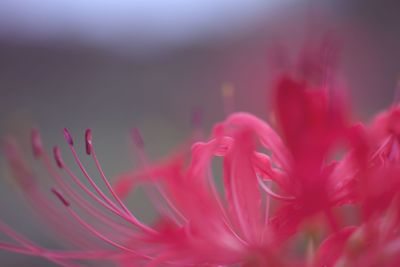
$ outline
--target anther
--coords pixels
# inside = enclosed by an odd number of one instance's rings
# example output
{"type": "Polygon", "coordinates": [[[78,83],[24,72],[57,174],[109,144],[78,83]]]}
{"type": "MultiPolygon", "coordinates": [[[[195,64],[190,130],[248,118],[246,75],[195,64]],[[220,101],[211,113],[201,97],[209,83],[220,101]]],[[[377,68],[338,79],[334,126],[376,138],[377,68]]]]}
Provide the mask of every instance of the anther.
{"type": "Polygon", "coordinates": [[[93,149],[92,146],[92,136],[91,129],[87,129],[85,133],[85,139],[86,149],[86,153],[89,155],[91,155],[93,149]]]}
{"type": "Polygon", "coordinates": [[[64,137],[67,142],[70,146],[73,146],[74,144],[72,137],[67,128],[64,128],[63,133],[64,133],[64,137]]]}
{"type": "Polygon", "coordinates": [[[134,128],[132,131],[132,138],[136,146],[140,148],[144,148],[144,143],[140,130],[138,128],[134,128]]]}
{"type": "Polygon", "coordinates": [[[51,188],[51,192],[57,197],[64,206],[69,207],[70,205],[70,204],[65,198],[61,192],[54,188],[51,188]]]}
{"type": "Polygon", "coordinates": [[[64,163],[61,156],[61,152],[59,148],[60,147],[55,146],[53,149],[53,152],[54,158],[56,162],[58,167],[62,169],[64,167],[64,163]]]}
{"type": "Polygon", "coordinates": [[[43,148],[40,134],[38,130],[37,129],[33,129],[31,132],[31,141],[33,154],[35,158],[39,158],[42,154],[43,152],[43,148]]]}

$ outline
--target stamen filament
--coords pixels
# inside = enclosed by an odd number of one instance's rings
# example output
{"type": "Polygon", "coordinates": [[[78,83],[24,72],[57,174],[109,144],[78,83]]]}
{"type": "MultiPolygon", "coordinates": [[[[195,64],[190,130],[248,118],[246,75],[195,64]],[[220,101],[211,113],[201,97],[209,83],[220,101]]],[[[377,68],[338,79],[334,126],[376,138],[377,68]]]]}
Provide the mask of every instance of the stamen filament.
{"type": "MultiPolygon", "coordinates": [[[[106,185],[108,189],[114,198],[120,206],[128,215],[132,215],[132,214],[122,201],[117,195],[112,187],[109,182],[105,175],[97,158],[94,147],[90,145],[91,155],[95,163],[97,169],[103,181],[106,185]]],[[[87,139],[87,143],[91,144],[92,141],[87,139]]],[[[90,130],[87,130],[87,132],[89,131],[90,133],[90,130]]]]}
{"type": "MultiPolygon", "coordinates": [[[[65,170],[69,177],[83,190],[93,199],[108,210],[112,212],[118,216],[133,224],[134,225],[145,232],[152,234],[156,233],[157,232],[153,229],[143,224],[133,215],[128,216],[127,214],[118,209],[114,206],[110,206],[109,204],[105,202],[87,188],[69,168],[67,165],[63,165],[63,170],[65,170]]],[[[89,176],[85,177],[88,178],[94,185],[94,182],[89,176]]]]}
{"type": "Polygon", "coordinates": [[[267,194],[276,199],[286,201],[294,201],[295,199],[295,197],[291,196],[283,196],[278,194],[274,192],[270,189],[268,187],[262,180],[258,175],[257,177],[257,181],[258,179],[259,184],[261,187],[267,194]]]}
{"type": "Polygon", "coordinates": [[[52,166],[50,163],[50,159],[47,153],[43,152],[42,160],[41,161],[48,172],[55,180],[60,189],[66,192],[78,205],[80,207],[86,212],[92,215],[98,220],[103,222],[108,225],[112,227],[112,229],[118,230],[125,234],[125,235],[129,233],[131,236],[134,232],[133,229],[127,227],[114,220],[113,221],[114,217],[109,217],[97,207],[92,204],[74,190],[69,184],[64,181],[52,166]]]}
{"type": "MultiPolygon", "coordinates": [[[[144,142],[141,134],[138,128],[134,128],[132,132],[132,139],[134,144],[141,163],[144,168],[148,171],[150,165],[147,154],[144,148],[144,142]]],[[[155,182],[155,186],[157,190],[170,208],[181,219],[187,224],[187,219],[173,202],[167,195],[159,183],[155,182]]],[[[161,212],[166,213],[166,215],[175,221],[180,224],[178,220],[176,219],[174,215],[167,211],[161,206],[159,201],[155,200],[153,193],[147,188],[147,193],[150,197],[153,203],[157,208],[161,212]]],[[[154,176],[149,178],[154,181],[154,176]]]]}

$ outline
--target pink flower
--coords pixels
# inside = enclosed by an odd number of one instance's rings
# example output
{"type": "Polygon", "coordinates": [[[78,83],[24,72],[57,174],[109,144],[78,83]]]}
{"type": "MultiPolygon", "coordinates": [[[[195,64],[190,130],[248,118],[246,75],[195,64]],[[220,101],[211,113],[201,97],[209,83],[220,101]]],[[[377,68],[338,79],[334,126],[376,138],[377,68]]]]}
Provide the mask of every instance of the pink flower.
{"type": "Polygon", "coordinates": [[[398,234],[400,229],[400,223],[398,213],[399,208],[398,201],[392,204],[390,208],[381,213],[381,216],[368,219],[359,226],[346,227],[326,239],[321,245],[315,258],[315,266],[354,266],[358,267],[365,266],[398,266],[400,263],[400,238],[398,234]]]}
{"type": "Polygon", "coordinates": [[[193,145],[189,154],[185,148],[163,162],[150,164],[145,154],[143,140],[138,132],[134,131],[133,137],[143,164],[143,169],[122,176],[114,189],[106,178],[93,147],[91,130],[85,132],[86,154],[91,157],[107,192],[102,190],[87,171],[74,147],[74,140],[65,128],[64,135],[76,163],[87,183],[83,183],[64,161],[58,147],[52,148],[57,169],[51,164],[50,157],[43,148],[37,130],[32,133],[33,154],[44,166],[56,184],[51,190],[64,208],[46,194],[34,179],[34,174],[24,162],[13,142],[6,142],[6,153],[12,171],[21,185],[29,201],[47,223],[59,233],[58,237],[67,250],[57,251],[45,249],[22,237],[3,222],[1,228],[15,243],[4,243],[1,247],[11,251],[44,257],[61,265],[77,265],[76,260],[107,260],[122,266],[171,266],[225,266],[239,264],[243,266],[291,266],[299,261],[297,257],[283,254],[289,237],[295,233],[299,224],[307,217],[319,212],[324,213],[331,224],[335,224],[330,208],[343,201],[341,188],[335,185],[337,163],[326,163],[326,157],[340,139],[345,138],[347,129],[344,110],[335,101],[329,102],[325,90],[310,92],[303,83],[284,77],[278,84],[276,92],[276,111],[277,121],[282,130],[283,139],[265,122],[247,113],[234,113],[223,122],[216,125],[208,142],[198,142],[193,145]],[[139,185],[143,185],[159,216],[153,225],[145,224],[127,208],[121,198],[139,185]],[[224,192],[218,191],[212,171],[212,162],[221,157],[224,192]],[[282,193],[276,193],[266,184],[268,180],[275,182],[282,193]],[[270,155],[262,153],[262,149],[270,151],[270,155]],[[271,211],[274,206],[278,208],[276,212],[271,211]],[[68,222],[68,228],[62,227],[68,222]]]}
{"type": "MultiPolygon", "coordinates": [[[[137,266],[239,266],[247,267],[287,266],[400,266],[400,169],[399,164],[400,108],[396,106],[381,114],[369,126],[351,122],[346,100],[330,82],[331,69],[312,56],[312,60],[303,60],[296,75],[283,74],[273,89],[272,102],[275,128],[259,118],[244,112],[231,113],[225,120],[215,125],[210,136],[202,141],[193,142],[192,138],[164,160],[151,162],[146,154],[144,142],[138,129],[131,133],[142,168],[122,174],[111,185],[105,174],[94,149],[91,130],[85,132],[85,151],[96,171],[97,181],[76,150],[74,141],[68,130],[64,129],[64,136],[75,163],[74,168],[65,162],[59,147],[54,147],[52,156],[48,155],[37,130],[31,132],[33,156],[47,172],[52,185],[47,189],[22,156],[15,140],[8,138],[4,143],[4,150],[12,174],[23,191],[24,195],[50,234],[60,245],[61,249],[49,249],[33,242],[0,220],[0,229],[10,240],[0,242],[0,248],[7,251],[41,257],[62,266],[82,266],[86,263],[126,267],[137,266]],[[157,215],[153,221],[146,223],[126,206],[125,198],[139,187],[143,190],[157,215]]],[[[232,110],[233,101],[226,99],[226,111],[232,110]]],[[[198,112],[192,124],[198,128],[200,118],[198,112]]],[[[230,86],[225,93],[226,97],[232,97],[230,86]]],[[[194,136],[202,137],[198,129],[194,136]]]]}
{"type": "MultiPolygon", "coordinates": [[[[69,132],[64,129],[64,135],[77,165],[90,186],[82,182],[64,162],[59,148],[54,146],[53,153],[58,170],[51,165],[50,158],[42,147],[38,131],[32,133],[33,150],[35,157],[41,160],[57,185],[50,190],[65,208],[61,208],[45,194],[37,192],[40,188],[30,177],[34,176],[18,154],[18,150],[11,142],[7,143],[7,155],[12,169],[33,206],[46,217],[59,218],[69,222],[70,227],[59,232],[63,243],[74,245],[79,251],[50,251],[35,245],[29,245],[32,241],[16,239],[16,233],[4,224],[3,231],[20,245],[4,244],[4,248],[12,251],[46,257],[50,260],[65,264],[91,256],[92,260],[106,259],[124,266],[147,264],[152,267],[160,264],[181,266],[194,265],[215,266],[240,264],[244,266],[288,266],[298,260],[288,258],[284,259],[281,255],[287,236],[282,234],[277,221],[295,218],[297,224],[308,211],[306,194],[311,193],[306,180],[301,180],[300,171],[296,169],[295,158],[301,155],[303,144],[294,142],[289,129],[285,133],[285,141],[265,122],[249,114],[237,113],[229,116],[227,120],[216,126],[210,139],[206,142],[195,143],[192,147],[189,162],[185,149],[163,163],[149,164],[144,151],[143,142],[138,132],[134,132],[134,139],[145,167],[131,174],[125,174],[114,189],[107,180],[93,148],[91,130],[86,131],[86,153],[91,157],[108,192],[104,192],[94,181],[82,163],[74,147],[74,142],[69,132]],[[125,195],[137,184],[143,184],[159,215],[157,222],[151,226],[143,223],[125,206],[120,196],[125,195]],[[224,193],[218,192],[212,172],[212,161],[217,157],[222,159],[224,193]],[[301,211],[288,217],[280,210],[274,215],[271,211],[271,197],[284,204],[282,210],[300,205],[301,211]],[[274,193],[262,180],[271,180],[277,183],[286,196],[274,193]],[[79,191],[63,178],[60,170],[71,179],[79,191]],[[260,152],[260,147],[269,150],[273,156],[260,152]],[[299,179],[299,184],[291,184],[291,179],[299,179]],[[90,235],[82,240],[82,230],[90,235]]],[[[299,106],[299,112],[307,113],[308,92],[304,92],[304,106],[299,106]]],[[[279,93],[286,93],[286,83],[298,84],[287,79],[278,86],[279,93]]],[[[313,133],[315,124],[313,120],[305,129],[310,128],[309,134],[313,133]]],[[[322,159],[317,157],[308,164],[322,164],[322,159]]],[[[313,149],[323,156],[318,143],[313,149]]],[[[329,142],[321,139],[322,146],[329,146],[329,142]]],[[[284,111],[278,109],[277,116],[283,115],[284,111]]],[[[328,209],[323,203],[319,209],[328,209]]],[[[320,182],[320,178],[315,176],[315,182],[320,182]]],[[[288,227],[289,232],[296,230],[288,227]]],[[[292,90],[304,90],[296,87],[292,90]]],[[[324,130],[317,125],[316,129],[324,130]]]]}
{"type": "MultiPolygon", "coordinates": [[[[74,147],[74,142],[69,132],[64,130],[65,137],[77,165],[88,183],[83,183],[68,166],[64,161],[58,147],[52,148],[57,169],[51,164],[50,157],[43,148],[37,131],[32,132],[33,155],[44,165],[56,185],[50,190],[64,207],[62,208],[42,190],[33,173],[23,160],[14,142],[10,140],[6,142],[6,154],[13,173],[20,184],[28,200],[49,226],[55,228],[65,250],[50,250],[34,244],[2,222],[0,227],[14,242],[1,244],[2,248],[10,251],[44,257],[63,266],[81,266],[75,261],[80,260],[92,261],[106,260],[121,266],[156,266],[160,265],[183,266],[215,266],[241,264],[245,266],[263,266],[270,264],[281,266],[288,260],[280,259],[280,241],[274,234],[269,223],[269,198],[265,196],[267,202],[262,205],[263,197],[260,191],[254,164],[258,161],[264,160],[266,156],[255,152],[255,142],[250,126],[254,117],[239,114],[232,116],[227,125],[244,116],[245,125],[229,131],[229,134],[219,134],[205,143],[197,143],[192,147],[190,164],[183,153],[179,153],[164,163],[146,166],[143,170],[125,176],[115,188],[120,190],[125,186],[131,186],[129,176],[138,184],[143,184],[159,215],[157,222],[151,226],[140,221],[124,204],[105,176],[92,145],[92,137],[90,129],[86,133],[86,153],[91,157],[108,192],[103,191],[94,181],[80,159],[74,147]],[[211,163],[214,157],[223,157],[223,166],[226,197],[217,190],[211,170],[211,163]],[[65,174],[71,181],[64,179],[65,174]]],[[[272,145],[281,145],[278,137],[270,130],[273,138],[277,138],[272,145]]],[[[139,141],[137,143],[139,151],[143,149],[139,141]]]]}
{"type": "MultiPolygon", "coordinates": [[[[345,178],[350,172],[346,169],[347,161],[338,162],[331,159],[334,153],[345,144],[352,144],[352,126],[347,122],[348,114],[343,101],[339,96],[322,88],[318,90],[312,90],[306,81],[297,81],[285,76],[277,83],[274,106],[277,123],[280,128],[288,153],[285,159],[285,164],[281,169],[282,173],[276,181],[280,189],[286,197],[273,220],[275,226],[289,233],[296,231],[296,227],[306,218],[322,212],[333,229],[337,229],[337,219],[332,212],[332,208],[351,201],[351,179],[345,178]]],[[[274,176],[269,179],[274,180],[274,176]]]]}
{"type": "Polygon", "coordinates": [[[400,200],[399,196],[400,188],[400,169],[397,155],[398,137],[397,125],[400,117],[398,107],[394,107],[378,115],[369,127],[365,128],[358,146],[354,148],[356,174],[353,178],[357,181],[354,189],[356,197],[355,201],[359,206],[360,211],[358,217],[359,225],[345,228],[328,238],[321,246],[318,253],[316,266],[398,266],[400,262],[400,200]]]}

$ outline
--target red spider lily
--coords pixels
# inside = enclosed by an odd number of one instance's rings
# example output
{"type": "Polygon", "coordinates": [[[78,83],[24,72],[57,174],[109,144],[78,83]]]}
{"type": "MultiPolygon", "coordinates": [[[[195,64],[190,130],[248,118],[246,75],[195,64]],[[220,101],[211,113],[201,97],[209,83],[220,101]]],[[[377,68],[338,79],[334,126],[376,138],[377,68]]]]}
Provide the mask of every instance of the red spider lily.
{"type": "Polygon", "coordinates": [[[348,116],[342,100],[334,95],[329,98],[328,91],[323,89],[311,91],[305,81],[296,81],[288,77],[283,77],[278,83],[275,94],[275,112],[277,123],[280,127],[284,142],[287,148],[279,151],[271,150],[272,154],[285,152],[284,164],[280,168],[280,175],[265,176],[269,179],[275,180],[286,197],[280,198],[284,201],[273,220],[276,227],[280,228],[289,233],[294,231],[303,219],[316,213],[323,212],[333,228],[337,229],[337,223],[330,209],[349,200],[349,195],[343,194],[349,184],[345,178],[349,172],[345,169],[346,161],[340,163],[330,160],[333,153],[345,143],[351,143],[351,128],[347,121],[348,116]]]}
{"type": "MultiPolygon", "coordinates": [[[[94,149],[91,130],[85,132],[85,151],[95,167],[97,180],[82,161],[69,131],[65,129],[64,136],[76,165],[73,169],[63,159],[60,147],[54,147],[52,156],[48,155],[37,130],[32,131],[32,148],[34,156],[46,170],[52,181],[51,188],[43,188],[37,176],[23,158],[15,141],[11,137],[5,141],[4,151],[12,174],[22,189],[27,200],[62,247],[58,250],[44,248],[17,232],[0,220],[0,231],[10,238],[10,242],[0,242],[0,248],[12,252],[42,257],[61,266],[82,266],[86,263],[109,266],[213,266],[274,267],[305,266],[398,266],[400,262],[400,173],[399,160],[400,108],[396,106],[379,115],[370,126],[351,123],[346,100],[335,89],[327,86],[326,67],[314,59],[305,63],[298,75],[283,75],[278,81],[272,95],[276,129],[266,122],[250,114],[242,112],[234,113],[214,126],[211,136],[203,141],[186,143],[164,160],[152,163],[146,155],[143,139],[137,129],[131,135],[143,167],[119,176],[113,185],[109,182],[94,149]],[[127,207],[124,199],[138,187],[142,187],[158,215],[154,221],[146,223],[127,207]],[[221,177],[215,175],[215,163],[220,163],[221,177]],[[349,220],[346,210],[349,206],[354,220],[349,220]],[[219,177],[223,183],[220,189],[216,184],[219,177]]],[[[233,99],[225,99],[225,110],[232,111],[233,99]]],[[[225,97],[231,97],[233,88],[225,85],[225,97]]],[[[197,128],[201,117],[197,112],[192,124],[197,128]]]]}
{"type": "Polygon", "coordinates": [[[1,223],[3,232],[20,245],[3,243],[2,248],[11,251],[44,257],[64,266],[79,266],[74,260],[96,260],[103,259],[118,263],[122,266],[143,265],[155,266],[159,264],[185,266],[215,266],[237,264],[245,266],[263,266],[267,264],[282,266],[286,260],[280,259],[279,243],[269,225],[268,203],[261,212],[262,198],[254,164],[264,158],[254,150],[254,140],[248,126],[230,132],[229,136],[219,136],[206,143],[198,143],[193,146],[190,165],[185,166],[185,156],[177,156],[161,167],[148,166],[142,171],[135,174],[140,181],[154,184],[148,195],[154,196],[155,190],[164,201],[154,198],[154,203],[160,215],[158,222],[152,227],[144,224],[128,209],[108,182],[101,167],[92,144],[91,130],[86,131],[86,153],[91,156],[109,193],[110,197],[96,184],[80,160],[69,131],[64,131],[65,137],[78,166],[90,187],[83,183],[64,162],[59,147],[53,148],[54,158],[58,169],[62,170],[81,191],[79,191],[63,178],[60,172],[50,164],[50,158],[41,146],[41,140],[36,130],[32,135],[33,151],[35,156],[42,161],[49,173],[55,180],[57,187],[51,190],[68,212],[61,209],[44,194],[37,192],[39,186],[31,179],[33,175],[26,166],[13,143],[8,141],[6,154],[13,172],[21,184],[31,204],[45,217],[68,223],[70,227],[57,229],[64,244],[70,244],[81,250],[75,251],[55,251],[42,248],[21,236],[5,224],[1,223]],[[223,197],[217,190],[210,172],[212,158],[216,156],[224,157],[224,174],[227,198],[223,197]],[[93,242],[93,237],[112,247],[108,248],[97,242],[93,242]],[[86,220],[81,213],[86,216],[90,215],[94,220],[86,220]],[[85,232],[91,235],[87,238],[85,232]]]}
{"type": "Polygon", "coordinates": [[[316,266],[398,266],[400,262],[400,238],[399,234],[400,228],[400,200],[399,196],[400,188],[400,169],[398,165],[397,148],[397,124],[399,123],[398,108],[394,107],[376,117],[371,126],[365,129],[364,136],[355,150],[359,150],[355,161],[357,186],[353,187],[357,196],[355,201],[360,207],[362,211],[359,215],[359,226],[346,228],[328,238],[321,246],[318,253],[316,266]]]}
{"type": "Polygon", "coordinates": [[[324,241],[318,251],[315,261],[315,266],[354,266],[358,267],[365,266],[397,266],[400,262],[400,243],[399,228],[400,222],[398,214],[399,206],[398,199],[384,212],[381,210],[381,216],[376,216],[367,220],[359,226],[346,227],[331,236],[324,241]]]}

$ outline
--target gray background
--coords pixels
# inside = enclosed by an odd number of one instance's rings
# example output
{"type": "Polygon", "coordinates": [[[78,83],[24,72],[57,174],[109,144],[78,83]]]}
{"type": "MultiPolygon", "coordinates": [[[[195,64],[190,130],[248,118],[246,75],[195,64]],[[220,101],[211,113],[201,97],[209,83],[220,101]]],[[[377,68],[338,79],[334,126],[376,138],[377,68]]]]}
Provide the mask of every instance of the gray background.
{"type": "MultiPolygon", "coordinates": [[[[167,31],[146,35],[146,24],[139,25],[141,30],[138,35],[130,34],[136,30],[134,22],[123,22],[119,25],[120,33],[111,28],[103,28],[101,38],[84,39],[92,32],[98,31],[102,24],[87,24],[78,21],[70,27],[59,26],[48,33],[40,31],[42,25],[27,27],[23,22],[23,6],[16,7],[3,2],[3,14],[0,8],[0,90],[0,135],[14,134],[28,151],[29,129],[33,126],[40,127],[47,150],[54,144],[64,144],[61,129],[67,126],[76,137],[77,147],[83,149],[83,132],[88,127],[93,129],[97,151],[108,175],[113,176],[132,168],[135,163],[130,156],[128,132],[133,127],[140,127],[144,134],[148,151],[152,158],[160,158],[190,134],[190,110],[194,107],[204,108],[205,129],[209,130],[212,124],[224,118],[219,86],[228,80],[236,85],[235,109],[252,112],[263,117],[267,114],[267,92],[271,77],[268,58],[269,49],[277,40],[288,45],[290,52],[294,54],[303,43],[311,8],[319,19],[310,27],[317,37],[332,28],[342,39],[342,62],[339,69],[349,88],[357,116],[365,119],[391,103],[400,69],[400,22],[398,1],[370,1],[288,1],[285,5],[275,4],[255,14],[250,12],[245,20],[236,17],[216,20],[212,8],[204,12],[204,22],[210,15],[210,22],[202,27],[194,27],[189,38],[182,38],[187,32],[175,35],[167,31]],[[20,15],[13,17],[12,8],[20,15]],[[75,27],[86,31],[74,31],[75,27]]],[[[54,245],[42,234],[43,230],[26,207],[14,182],[9,177],[2,157],[1,161],[0,202],[0,217],[43,245],[54,245]]],[[[54,266],[38,259],[0,252],[0,266],[54,266]]],[[[132,208],[145,218],[147,211],[145,203],[139,198],[129,203],[132,208]]],[[[51,25],[57,14],[42,17],[44,24],[51,25]]],[[[182,25],[176,21],[178,30],[182,25]]]]}

